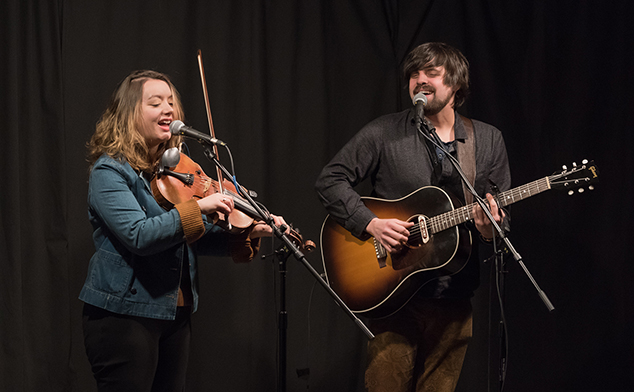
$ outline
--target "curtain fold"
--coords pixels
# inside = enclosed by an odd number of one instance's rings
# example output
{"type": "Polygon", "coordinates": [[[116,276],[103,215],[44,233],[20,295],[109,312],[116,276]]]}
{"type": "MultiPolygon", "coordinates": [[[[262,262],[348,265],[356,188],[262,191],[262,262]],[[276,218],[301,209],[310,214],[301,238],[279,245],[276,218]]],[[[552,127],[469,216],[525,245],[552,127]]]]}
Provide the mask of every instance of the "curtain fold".
{"type": "Polygon", "coordinates": [[[3,133],[6,143],[0,158],[2,162],[2,198],[0,203],[2,226],[2,267],[0,332],[2,337],[2,354],[0,358],[0,390],[71,390],[73,372],[70,366],[71,324],[77,322],[70,313],[69,270],[68,236],[74,230],[68,226],[67,183],[65,140],[62,69],[61,2],[26,2],[9,0],[2,5],[3,28],[1,53],[2,63],[2,93],[3,133]]]}
{"type": "MultiPolygon", "coordinates": [[[[510,261],[505,298],[510,332],[508,391],[589,390],[623,390],[632,383],[631,360],[634,350],[632,305],[634,272],[627,240],[633,236],[633,208],[627,201],[634,185],[628,172],[633,159],[630,118],[634,36],[628,22],[634,6],[628,1],[604,2],[597,0],[557,2],[341,0],[251,0],[188,2],[143,1],[7,0],[0,2],[0,103],[4,144],[0,154],[0,391],[96,391],[83,348],[79,294],[93,248],[86,208],[87,168],[85,146],[116,84],[134,69],[150,68],[169,74],[182,95],[187,124],[203,131],[208,126],[195,52],[202,50],[216,136],[230,146],[238,182],[258,193],[258,200],[318,244],[325,212],[312,188],[320,169],[365,123],[381,115],[408,108],[411,104],[401,73],[402,60],[412,48],[425,41],[444,41],[460,49],[471,63],[472,92],[461,113],[497,126],[504,134],[516,187],[585,158],[595,160],[602,174],[596,192],[568,197],[551,191],[514,205],[512,242],[558,311],[548,314],[522,270],[510,261]]],[[[226,259],[200,258],[201,307],[193,319],[194,336],[187,390],[269,391],[276,389],[280,281],[277,261],[270,257],[239,266],[226,259]]],[[[291,258],[288,265],[288,390],[362,391],[366,338],[303,267],[291,258]]],[[[490,282],[488,265],[482,266],[482,285],[474,299],[476,334],[469,350],[458,391],[483,390],[496,383],[497,363],[488,355],[496,344],[497,319],[489,333],[490,282]]],[[[209,175],[215,171],[197,143],[188,143],[193,157],[209,175]]],[[[306,257],[317,270],[323,270],[319,249],[306,257]]],[[[270,254],[278,244],[266,240],[261,254],[270,254]]],[[[230,167],[229,157],[221,150],[220,161],[230,167]]]]}

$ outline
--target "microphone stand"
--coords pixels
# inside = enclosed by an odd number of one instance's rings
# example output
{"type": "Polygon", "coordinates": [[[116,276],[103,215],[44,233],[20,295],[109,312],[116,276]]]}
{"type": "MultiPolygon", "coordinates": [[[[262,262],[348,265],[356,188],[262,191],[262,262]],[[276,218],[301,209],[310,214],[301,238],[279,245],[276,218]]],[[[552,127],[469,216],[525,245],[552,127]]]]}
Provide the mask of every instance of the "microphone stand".
{"type": "MultiPolygon", "coordinates": [[[[237,189],[240,195],[245,198],[257,213],[259,219],[267,223],[271,228],[275,236],[283,241],[283,245],[276,253],[280,259],[280,267],[281,281],[280,296],[279,335],[279,354],[280,358],[279,363],[277,392],[284,392],[286,389],[286,337],[287,317],[285,296],[286,292],[286,260],[292,253],[296,260],[300,261],[336,302],[370,340],[375,336],[360,319],[356,316],[321,276],[310,264],[301,251],[288,237],[282,230],[276,226],[273,219],[269,214],[264,212],[260,206],[254,201],[247,191],[241,189],[237,189]]],[[[207,144],[204,144],[204,155],[215,164],[227,178],[233,178],[232,174],[219,162],[216,155],[207,144]]]]}
{"type": "MultiPolygon", "coordinates": [[[[288,313],[286,306],[286,283],[287,271],[286,262],[292,251],[283,243],[274,253],[278,260],[278,268],[280,281],[279,300],[278,327],[278,391],[286,391],[287,356],[286,348],[287,344],[288,313]]],[[[262,260],[269,256],[262,255],[262,260]]]]}
{"type": "Polygon", "coordinates": [[[505,275],[506,273],[504,256],[501,250],[496,249],[497,247],[494,240],[494,253],[496,273],[496,288],[498,292],[500,312],[500,318],[498,328],[499,337],[498,342],[499,346],[498,350],[499,360],[498,376],[499,390],[503,390],[506,378],[506,373],[508,361],[507,355],[508,351],[507,332],[507,327],[504,307],[505,305],[504,301],[506,288],[505,283],[505,275]]]}
{"type": "MultiPolygon", "coordinates": [[[[441,140],[437,134],[435,128],[424,116],[416,115],[417,127],[423,136],[433,144],[437,148],[444,152],[459,175],[462,181],[491,222],[498,236],[504,243],[515,260],[521,267],[535,288],[539,296],[547,308],[550,313],[555,309],[545,293],[539,286],[523,262],[523,259],[515,249],[499,225],[493,218],[489,208],[483,199],[478,195],[473,186],[468,180],[456,158],[445,149],[441,140]]],[[[503,388],[504,378],[507,363],[505,355],[501,355],[500,362],[500,388],[503,388]]],[[[504,267],[503,257],[500,256],[495,268],[499,268],[498,275],[502,277],[505,272],[504,267]]],[[[505,324],[503,318],[500,322],[500,328],[503,335],[501,338],[505,338],[505,324]]],[[[506,344],[501,341],[501,349],[506,349],[506,344]]],[[[505,279],[501,278],[501,283],[503,285],[505,279]]]]}

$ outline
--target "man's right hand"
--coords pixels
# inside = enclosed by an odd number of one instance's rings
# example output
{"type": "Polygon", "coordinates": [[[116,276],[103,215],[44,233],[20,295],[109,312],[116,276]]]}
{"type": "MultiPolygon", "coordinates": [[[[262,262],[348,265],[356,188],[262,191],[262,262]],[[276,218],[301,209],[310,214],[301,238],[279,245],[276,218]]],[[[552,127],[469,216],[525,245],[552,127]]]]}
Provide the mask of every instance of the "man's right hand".
{"type": "Polygon", "coordinates": [[[393,253],[399,251],[407,242],[409,234],[409,228],[413,226],[413,222],[402,221],[397,219],[386,219],[374,218],[367,224],[365,231],[371,235],[385,247],[388,252],[393,253]]]}

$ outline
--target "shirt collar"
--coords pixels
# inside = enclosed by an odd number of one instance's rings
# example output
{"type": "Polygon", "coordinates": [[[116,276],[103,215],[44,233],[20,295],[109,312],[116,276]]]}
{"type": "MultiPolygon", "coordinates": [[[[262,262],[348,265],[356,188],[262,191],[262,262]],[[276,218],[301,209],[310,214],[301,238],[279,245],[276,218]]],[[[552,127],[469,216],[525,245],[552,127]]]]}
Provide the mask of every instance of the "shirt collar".
{"type": "MultiPolygon", "coordinates": [[[[459,140],[462,142],[467,139],[467,132],[464,125],[462,118],[457,111],[454,111],[455,118],[454,123],[454,134],[455,140],[459,140]]],[[[415,126],[415,121],[416,115],[415,108],[412,108],[409,113],[410,119],[410,123],[415,126]]]]}
{"type": "Polygon", "coordinates": [[[454,111],[455,115],[454,128],[454,135],[456,140],[460,140],[463,141],[467,139],[467,134],[462,117],[457,113],[459,112],[454,111]]]}

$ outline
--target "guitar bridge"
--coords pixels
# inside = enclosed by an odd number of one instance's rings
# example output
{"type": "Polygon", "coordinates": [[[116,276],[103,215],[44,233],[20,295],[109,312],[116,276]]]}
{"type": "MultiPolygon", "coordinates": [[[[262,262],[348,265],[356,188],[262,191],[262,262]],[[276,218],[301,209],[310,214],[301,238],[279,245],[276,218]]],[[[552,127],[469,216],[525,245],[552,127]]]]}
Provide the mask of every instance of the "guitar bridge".
{"type": "Polygon", "coordinates": [[[387,256],[387,252],[383,245],[381,244],[374,238],[373,240],[374,244],[375,252],[377,259],[380,268],[383,268],[387,266],[386,261],[387,256]]]}

